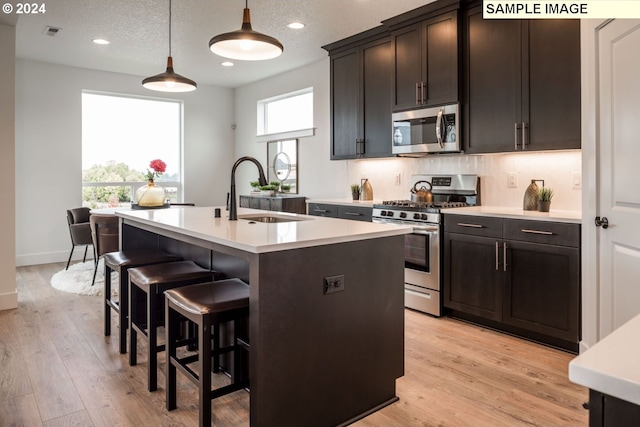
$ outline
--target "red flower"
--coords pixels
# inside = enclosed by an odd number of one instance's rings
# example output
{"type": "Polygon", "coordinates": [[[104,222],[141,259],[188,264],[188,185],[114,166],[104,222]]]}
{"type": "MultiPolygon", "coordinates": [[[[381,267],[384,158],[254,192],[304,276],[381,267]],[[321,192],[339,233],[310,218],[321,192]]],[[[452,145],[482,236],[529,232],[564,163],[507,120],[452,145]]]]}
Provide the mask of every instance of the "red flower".
{"type": "Polygon", "coordinates": [[[150,162],[150,168],[154,170],[157,173],[164,173],[166,170],[166,163],[159,159],[155,159],[150,162]]]}
{"type": "Polygon", "coordinates": [[[145,175],[148,180],[153,180],[161,175],[166,171],[166,163],[159,159],[155,159],[150,162],[150,167],[152,171],[148,169],[145,175]]]}

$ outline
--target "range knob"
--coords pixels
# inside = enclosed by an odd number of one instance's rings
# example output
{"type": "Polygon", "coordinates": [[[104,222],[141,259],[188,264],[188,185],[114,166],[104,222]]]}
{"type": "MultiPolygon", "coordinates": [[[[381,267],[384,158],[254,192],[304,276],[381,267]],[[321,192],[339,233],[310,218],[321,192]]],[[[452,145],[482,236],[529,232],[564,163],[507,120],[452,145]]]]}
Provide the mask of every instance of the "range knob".
{"type": "Polygon", "coordinates": [[[388,217],[392,217],[394,216],[394,212],[392,211],[387,211],[387,215],[388,217]]]}
{"type": "Polygon", "coordinates": [[[406,216],[407,216],[405,212],[400,212],[400,215],[399,213],[400,218],[406,218],[406,216]]]}
{"type": "Polygon", "coordinates": [[[415,220],[420,220],[421,216],[419,213],[414,213],[413,218],[415,220]]]}
{"type": "Polygon", "coordinates": [[[380,215],[384,217],[385,216],[387,215],[387,212],[383,210],[381,210],[380,215]]]}
{"type": "Polygon", "coordinates": [[[421,214],[421,218],[422,220],[426,220],[428,219],[428,215],[426,214],[421,214]]]}

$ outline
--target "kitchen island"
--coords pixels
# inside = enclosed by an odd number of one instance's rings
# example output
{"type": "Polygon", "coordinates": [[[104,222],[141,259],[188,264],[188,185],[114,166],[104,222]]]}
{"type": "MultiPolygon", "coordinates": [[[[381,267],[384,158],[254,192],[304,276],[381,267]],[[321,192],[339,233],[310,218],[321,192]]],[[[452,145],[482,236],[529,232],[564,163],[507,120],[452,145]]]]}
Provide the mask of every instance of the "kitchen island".
{"type": "Polygon", "coordinates": [[[250,423],[255,426],[325,426],[346,425],[397,400],[394,381],[404,374],[404,234],[411,232],[410,228],[293,214],[276,213],[239,208],[237,221],[228,221],[228,212],[221,208],[221,218],[214,218],[214,207],[182,208],[119,212],[122,249],[157,248],[191,259],[202,265],[242,279],[250,284],[250,319],[249,323],[250,359],[250,423]]]}

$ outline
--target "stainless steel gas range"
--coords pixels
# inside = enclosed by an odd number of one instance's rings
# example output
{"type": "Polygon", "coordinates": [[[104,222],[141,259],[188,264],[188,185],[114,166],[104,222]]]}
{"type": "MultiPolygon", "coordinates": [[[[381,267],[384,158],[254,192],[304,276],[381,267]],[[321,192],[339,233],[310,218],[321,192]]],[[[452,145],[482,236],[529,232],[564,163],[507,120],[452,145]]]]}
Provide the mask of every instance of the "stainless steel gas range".
{"type": "Polygon", "coordinates": [[[480,205],[479,178],[475,175],[457,175],[415,175],[411,177],[412,187],[421,181],[426,181],[431,184],[432,202],[416,202],[409,200],[392,200],[373,205],[372,221],[378,223],[409,225],[413,227],[413,233],[406,235],[404,248],[405,256],[405,306],[435,316],[440,316],[442,309],[441,289],[442,285],[441,268],[442,258],[442,212],[448,208],[480,205]]]}

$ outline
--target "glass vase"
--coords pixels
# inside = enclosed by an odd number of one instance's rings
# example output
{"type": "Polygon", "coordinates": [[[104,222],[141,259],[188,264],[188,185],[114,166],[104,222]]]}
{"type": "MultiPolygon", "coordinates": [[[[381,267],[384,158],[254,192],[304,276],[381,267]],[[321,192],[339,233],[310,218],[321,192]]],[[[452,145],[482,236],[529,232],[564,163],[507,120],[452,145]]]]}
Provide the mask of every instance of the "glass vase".
{"type": "Polygon", "coordinates": [[[164,188],[156,185],[153,180],[149,180],[147,184],[139,188],[136,192],[136,201],[139,206],[144,207],[162,207],[165,202],[165,192],[164,188]]]}

